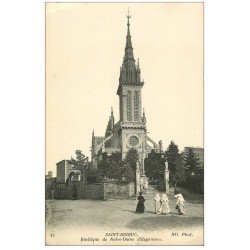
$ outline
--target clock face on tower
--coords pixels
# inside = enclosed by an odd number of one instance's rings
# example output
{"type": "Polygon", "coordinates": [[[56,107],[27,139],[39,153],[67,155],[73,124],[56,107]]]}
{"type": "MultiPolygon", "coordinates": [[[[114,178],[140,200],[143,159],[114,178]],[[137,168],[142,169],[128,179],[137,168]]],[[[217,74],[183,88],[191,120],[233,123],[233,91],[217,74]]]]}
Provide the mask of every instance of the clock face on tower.
{"type": "Polygon", "coordinates": [[[129,145],[130,146],[135,147],[139,145],[139,138],[137,136],[133,135],[131,136],[130,136],[128,141],[129,145]]]}

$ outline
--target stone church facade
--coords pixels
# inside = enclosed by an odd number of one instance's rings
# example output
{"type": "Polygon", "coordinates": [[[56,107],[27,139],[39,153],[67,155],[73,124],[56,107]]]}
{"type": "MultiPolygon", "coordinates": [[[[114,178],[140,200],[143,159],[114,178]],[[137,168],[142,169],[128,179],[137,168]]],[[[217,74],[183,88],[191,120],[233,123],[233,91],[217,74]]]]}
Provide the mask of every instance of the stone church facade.
{"type": "Polygon", "coordinates": [[[110,154],[117,151],[122,153],[123,159],[130,148],[136,148],[139,154],[139,160],[142,170],[142,174],[144,174],[144,159],[147,155],[153,149],[158,152],[161,151],[161,142],[158,144],[147,136],[146,118],[144,108],[142,112],[142,89],[144,85],[144,81],[141,78],[141,71],[139,61],[135,61],[134,56],[130,31],[130,17],[132,16],[127,15],[127,34],[126,39],[125,54],[123,58],[123,62],[120,68],[120,73],[118,89],[116,94],[119,96],[119,108],[120,118],[116,123],[115,120],[112,108],[105,134],[103,137],[96,136],[93,130],[92,137],[91,157],[93,166],[95,169],[102,158],[102,154],[106,152],[110,154]]]}

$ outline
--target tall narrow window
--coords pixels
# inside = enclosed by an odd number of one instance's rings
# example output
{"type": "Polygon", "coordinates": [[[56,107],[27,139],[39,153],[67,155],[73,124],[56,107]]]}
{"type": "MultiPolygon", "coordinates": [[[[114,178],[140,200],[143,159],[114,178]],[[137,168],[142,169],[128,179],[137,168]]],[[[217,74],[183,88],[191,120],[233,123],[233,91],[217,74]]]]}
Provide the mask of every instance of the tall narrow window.
{"type": "Polygon", "coordinates": [[[127,120],[130,121],[132,120],[132,104],[131,100],[132,102],[131,97],[131,93],[129,90],[127,93],[127,120]]]}
{"type": "Polygon", "coordinates": [[[134,96],[134,119],[135,121],[139,121],[139,95],[137,91],[135,91],[134,96]]]}

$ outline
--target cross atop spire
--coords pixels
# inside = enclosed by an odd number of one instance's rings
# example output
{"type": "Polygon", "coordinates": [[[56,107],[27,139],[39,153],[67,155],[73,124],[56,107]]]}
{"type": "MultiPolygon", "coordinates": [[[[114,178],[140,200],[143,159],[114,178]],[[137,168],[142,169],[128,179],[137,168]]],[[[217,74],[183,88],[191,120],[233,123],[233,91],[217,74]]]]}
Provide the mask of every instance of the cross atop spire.
{"type": "Polygon", "coordinates": [[[130,36],[130,24],[129,20],[131,17],[131,15],[129,15],[129,9],[128,11],[128,15],[126,15],[127,19],[127,25],[128,27],[127,36],[130,36]]]}
{"type": "Polygon", "coordinates": [[[129,18],[131,18],[129,6],[128,8],[128,14],[125,16],[128,18],[128,22],[129,22],[129,18]]]}

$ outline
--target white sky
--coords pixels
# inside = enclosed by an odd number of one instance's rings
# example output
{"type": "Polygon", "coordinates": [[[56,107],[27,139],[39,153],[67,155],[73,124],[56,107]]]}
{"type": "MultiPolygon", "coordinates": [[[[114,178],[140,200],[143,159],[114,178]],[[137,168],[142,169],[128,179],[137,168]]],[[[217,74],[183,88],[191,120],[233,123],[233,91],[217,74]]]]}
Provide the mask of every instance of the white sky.
{"type": "MultiPolygon", "coordinates": [[[[120,67],[124,53],[126,33],[126,15],[128,4],[115,4],[51,3],[47,5],[46,24],[46,171],[52,170],[55,174],[56,163],[63,159],[69,159],[73,156],[76,149],[81,149],[85,155],[90,156],[91,136],[94,127],[96,136],[104,136],[110,112],[110,107],[113,106],[116,123],[119,117],[119,99],[116,93],[118,85],[120,67]]],[[[162,139],[164,150],[173,139],[181,151],[184,146],[203,146],[203,3],[190,4],[171,3],[145,4],[129,4],[129,5],[132,16],[130,20],[132,41],[135,58],[140,58],[141,71],[145,84],[142,90],[142,104],[146,112],[148,135],[156,142],[162,139]]]]}

